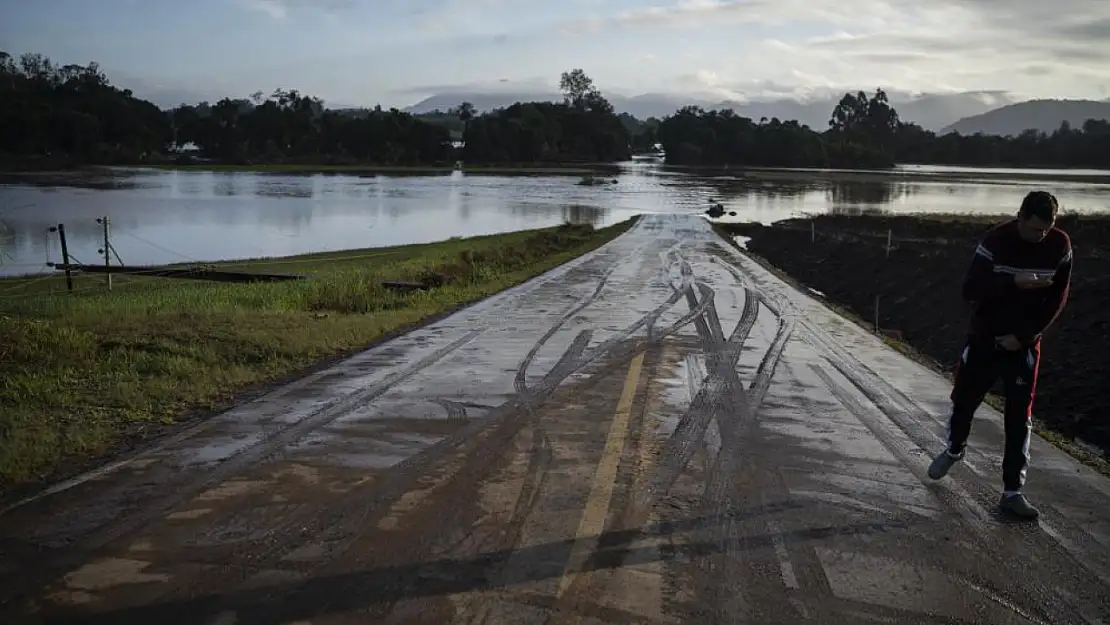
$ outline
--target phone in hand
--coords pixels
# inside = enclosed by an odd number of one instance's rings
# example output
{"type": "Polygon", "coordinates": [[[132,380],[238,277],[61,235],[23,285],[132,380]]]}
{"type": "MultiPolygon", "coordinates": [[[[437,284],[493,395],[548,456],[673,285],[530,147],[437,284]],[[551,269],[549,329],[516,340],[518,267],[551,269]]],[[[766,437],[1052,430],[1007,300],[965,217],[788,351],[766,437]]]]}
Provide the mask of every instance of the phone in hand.
{"type": "Polygon", "coordinates": [[[1055,273],[1043,272],[1025,271],[1014,277],[1019,287],[1028,288],[1041,288],[1052,284],[1055,273]]]}

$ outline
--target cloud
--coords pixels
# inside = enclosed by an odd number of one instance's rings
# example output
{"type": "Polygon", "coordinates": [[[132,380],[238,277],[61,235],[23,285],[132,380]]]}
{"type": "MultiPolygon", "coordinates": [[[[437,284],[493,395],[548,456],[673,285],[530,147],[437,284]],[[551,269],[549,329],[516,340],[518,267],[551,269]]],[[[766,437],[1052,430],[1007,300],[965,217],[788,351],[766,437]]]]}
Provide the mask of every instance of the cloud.
{"type": "Polygon", "coordinates": [[[488,22],[499,21],[488,19],[493,15],[505,12],[505,0],[425,0],[422,4],[421,0],[412,0],[412,6],[424,5],[418,12],[422,18],[420,24],[423,31],[440,35],[453,32],[465,33],[488,32],[488,22]]]}
{"type": "Polygon", "coordinates": [[[1110,41],[1110,16],[1095,20],[1084,20],[1061,24],[1057,26],[1057,32],[1065,36],[1083,40],[1089,40],[1105,45],[1107,41],[1110,41]]]}
{"type": "MultiPolygon", "coordinates": [[[[377,102],[390,95],[550,90],[560,71],[581,66],[604,93],[687,93],[728,100],[817,99],[848,90],[883,88],[890,93],[996,92],[1024,97],[1106,97],[1110,84],[1110,0],[700,0],[574,0],[562,3],[532,0],[223,0],[225,12],[246,12],[262,25],[245,33],[236,20],[216,19],[203,33],[231,52],[203,56],[181,52],[142,64],[128,49],[115,59],[91,49],[77,58],[97,58],[159,83],[163,100],[180,97],[174,90],[196,88],[207,93],[213,84],[231,82],[229,94],[282,84],[344,102],[377,102]],[[282,37],[271,37],[270,27],[282,29],[282,37]]],[[[132,33],[93,34],[120,48],[132,33]]]]}
{"type": "Polygon", "coordinates": [[[728,54],[741,60],[722,59],[705,70],[718,76],[717,84],[731,80],[794,82],[799,86],[878,84],[906,89],[947,91],[1001,88],[1025,93],[1080,90],[1096,92],[1110,80],[1110,2],[1084,0],[934,0],[928,3],[910,0],[675,0],[657,6],[601,13],[569,21],[559,27],[564,36],[586,40],[615,32],[640,33],[654,37],[688,37],[691,49],[700,47],[714,29],[735,31],[728,54]],[[697,29],[699,34],[682,32],[697,29]]]}
{"type": "Polygon", "coordinates": [[[504,78],[493,81],[476,81],[460,83],[414,85],[392,91],[397,95],[460,94],[480,93],[499,94],[504,93],[511,94],[527,92],[557,93],[556,85],[552,81],[537,77],[521,79],[510,79],[504,78]]]}
{"type": "Polygon", "coordinates": [[[264,13],[275,19],[284,19],[287,15],[287,8],[284,3],[279,0],[241,0],[243,5],[249,9],[264,13]]]}
{"type": "Polygon", "coordinates": [[[349,8],[353,6],[353,0],[238,0],[242,5],[251,10],[263,13],[276,20],[285,20],[291,11],[302,9],[307,9],[321,11],[326,13],[349,8]]]}
{"type": "Polygon", "coordinates": [[[224,97],[243,97],[245,93],[242,83],[217,77],[210,78],[200,87],[179,80],[160,78],[146,78],[123,71],[107,70],[109,78],[114,86],[123,89],[131,89],[136,96],[147,100],[163,108],[172,108],[182,104],[194,104],[204,101],[215,102],[224,97]]]}
{"type": "Polygon", "coordinates": [[[677,0],[671,4],[619,11],[608,15],[590,17],[575,21],[568,25],[568,31],[573,32],[577,26],[589,33],[610,28],[684,28],[728,24],[748,23],[766,25],[782,25],[798,21],[820,21],[828,23],[868,27],[888,24],[885,20],[897,17],[904,7],[919,5],[901,0],[858,0],[854,2],[823,2],[819,0],[677,0]]]}

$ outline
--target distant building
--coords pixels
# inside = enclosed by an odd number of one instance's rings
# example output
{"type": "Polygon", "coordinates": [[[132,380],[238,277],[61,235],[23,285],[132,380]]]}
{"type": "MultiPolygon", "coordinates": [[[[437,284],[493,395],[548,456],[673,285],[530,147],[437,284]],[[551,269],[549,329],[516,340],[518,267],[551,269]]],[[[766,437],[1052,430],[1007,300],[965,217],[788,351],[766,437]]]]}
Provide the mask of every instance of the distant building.
{"type": "Polygon", "coordinates": [[[200,148],[195,143],[190,142],[183,145],[171,144],[169,147],[169,152],[176,154],[188,154],[190,155],[200,153],[200,148]]]}

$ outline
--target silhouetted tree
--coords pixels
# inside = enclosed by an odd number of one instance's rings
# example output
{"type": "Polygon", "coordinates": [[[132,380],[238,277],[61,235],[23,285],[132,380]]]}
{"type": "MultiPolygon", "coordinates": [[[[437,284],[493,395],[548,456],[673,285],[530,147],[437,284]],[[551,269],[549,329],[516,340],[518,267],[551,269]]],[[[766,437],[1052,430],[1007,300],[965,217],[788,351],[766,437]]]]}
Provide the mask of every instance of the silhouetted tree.
{"type": "Polygon", "coordinates": [[[42,161],[72,160],[93,163],[109,163],[125,161],[143,161],[152,153],[161,152],[173,136],[169,119],[154,104],[134,98],[131,92],[112,87],[97,64],[56,66],[42,54],[24,54],[17,61],[8,53],[0,51],[0,161],[19,165],[42,161]]]}
{"type": "Polygon", "coordinates": [[[518,103],[503,109],[492,111],[472,119],[466,130],[464,156],[468,162],[562,163],[581,162],[606,162],[630,158],[630,133],[611,105],[593,85],[592,80],[580,69],[562,73],[560,84],[565,96],[564,103],[538,102],[518,103]]]}
{"type": "Polygon", "coordinates": [[[465,133],[470,121],[474,116],[476,111],[474,106],[472,103],[464,101],[460,105],[456,111],[456,115],[463,125],[463,134],[465,137],[465,133]]]}
{"type": "Polygon", "coordinates": [[[1089,119],[1079,132],[1065,123],[1052,136],[1030,130],[1014,138],[981,135],[963,136],[953,133],[939,136],[915,124],[902,122],[883,89],[878,89],[870,98],[863,91],[845,94],[831,112],[827,130],[819,133],[797,123],[763,119],[757,124],[730,111],[707,111],[687,106],[661,122],[658,133],[669,162],[684,165],[746,165],[824,167],[889,167],[896,163],[919,163],[923,164],[1094,167],[1110,167],[1110,121],[1089,119]]]}
{"type": "Polygon", "coordinates": [[[471,103],[418,116],[378,106],[371,109],[328,110],[320,99],[290,89],[278,88],[267,97],[260,90],[245,98],[226,97],[214,103],[183,104],[167,111],[112,85],[96,64],[58,66],[41,54],[11,55],[0,50],[0,166],[17,167],[149,162],[170,157],[183,146],[197,146],[202,156],[236,164],[249,162],[419,164],[450,162],[459,156],[451,146],[451,138],[465,139],[464,157],[470,162],[505,163],[602,162],[620,160],[663,144],[668,162],[689,165],[884,167],[898,162],[976,165],[1110,167],[1110,121],[1089,120],[1077,128],[1065,123],[1050,135],[1032,130],[1012,138],[981,135],[936,134],[900,120],[884,91],[846,93],[831,112],[827,129],[820,133],[793,120],[743,118],[730,110],[710,111],[687,106],[664,118],[641,121],[628,114],[618,114],[581,68],[560,75],[563,103],[526,102],[478,115],[471,103]]]}

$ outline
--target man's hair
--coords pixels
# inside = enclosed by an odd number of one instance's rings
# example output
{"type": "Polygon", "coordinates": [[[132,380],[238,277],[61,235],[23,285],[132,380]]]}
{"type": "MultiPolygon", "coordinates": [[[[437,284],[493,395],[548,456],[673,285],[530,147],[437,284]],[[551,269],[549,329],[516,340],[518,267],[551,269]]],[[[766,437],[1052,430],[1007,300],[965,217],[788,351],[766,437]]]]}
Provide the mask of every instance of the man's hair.
{"type": "Polygon", "coordinates": [[[1056,219],[1058,211],[1058,202],[1056,197],[1052,194],[1046,191],[1030,191],[1023,199],[1019,212],[1019,216],[1024,219],[1034,217],[1050,223],[1056,219]]]}

